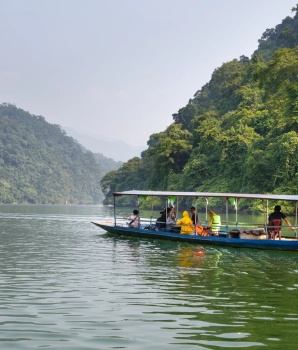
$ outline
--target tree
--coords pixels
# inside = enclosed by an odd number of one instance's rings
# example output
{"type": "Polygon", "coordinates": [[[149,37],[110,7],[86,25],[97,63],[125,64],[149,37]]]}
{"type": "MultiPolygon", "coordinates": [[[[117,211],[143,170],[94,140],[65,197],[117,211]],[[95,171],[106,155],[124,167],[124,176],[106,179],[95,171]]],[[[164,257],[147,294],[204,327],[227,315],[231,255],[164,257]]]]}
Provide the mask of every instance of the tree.
{"type": "Polygon", "coordinates": [[[183,130],[181,124],[172,124],[160,137],[158,142],[148,149],[147,156],[154,158],[154,168],[149,180],[149,185],[155,188],[160,185],[164,189],[166,189],[167,183],[166,178],[172,173],[176,174],[182,171],[183,167],[187,162],[191,152],[192,147],[191,134],[188,130],[183,130]]]}
{"type": "Polygon", "coordinates": [[[175,123],[177,124],[181,124],[182,125],[182,129],[191,130],[191,122],[197,112],[196,107],[194,104],[190,103],[187,106],[180,109],[179,109],[178,113],[172,115],[175,123]]]}

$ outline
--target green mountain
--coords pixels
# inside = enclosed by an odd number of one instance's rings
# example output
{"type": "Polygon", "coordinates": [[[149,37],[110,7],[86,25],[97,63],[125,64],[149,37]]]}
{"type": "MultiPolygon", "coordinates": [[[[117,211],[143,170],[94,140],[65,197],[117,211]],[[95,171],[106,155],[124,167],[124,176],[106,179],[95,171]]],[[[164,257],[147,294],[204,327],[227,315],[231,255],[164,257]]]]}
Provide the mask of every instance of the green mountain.
{"type": "MultiPolygon", "coordinates": [[[[196,92],[187,105],[173,115],[173,123],[164,131],[151,135],[148,143],[148,149],[143,152],[140,158],[131,159],[116,171],[108,172],[101,181],[103,192],[106,196],[105,202],[110,203],[112,192],[131,189],[224,192],[263,193],[281,193],[296,194],[298,186],[298,34],[298,6],[293,9],[295,17],[288,17],[274,29],[266,31],[259,42],[258,50],[249,58],[244,56],[225,63],[220,67],[215,69],[209,82],[196,92]]],[[[244,210],[258,210],[243,200],[238,206],[244,210]]],[[[136,205],[127,198],[120,197],[119,205],[136,205]]],[[[162,204],[143,201],[143,207],[159,206],[162,204]]],[[[218,204],[215,200],[211,205],[215,208],[218,204]]]]}
{"type": "Polygon", "coordinates": [[[103,196],[100,186],[100,180],[105,172],[119,168],[120,164],[99,154],[95,155],[91,152],[84,149],[76,140],[67,136],[60,126],[48,123],[42,116],[35,116],[10,104],[3,103],[0,108],[0,203],[28,203],[95,204],[102,202],[103,196]]]}

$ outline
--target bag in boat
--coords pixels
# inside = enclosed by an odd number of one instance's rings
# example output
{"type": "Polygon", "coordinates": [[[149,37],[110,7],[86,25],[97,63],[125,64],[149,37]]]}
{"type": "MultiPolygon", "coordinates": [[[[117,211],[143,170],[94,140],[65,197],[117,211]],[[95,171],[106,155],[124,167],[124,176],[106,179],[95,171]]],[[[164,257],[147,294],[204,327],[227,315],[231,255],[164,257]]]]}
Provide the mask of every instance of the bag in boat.
{"type": "Polygon", "coordinates": [[[199,225],[197,225],[196,228],[196,233],[199,235],[204,236],[208,236],[208,234],[207,230],[203,227],[199,225]]]}
{"type": "Polygon", "coordinates": [[[154,225],[148,225],[143,228],[146,230],[156,230],[156,226],[154,225]]]}

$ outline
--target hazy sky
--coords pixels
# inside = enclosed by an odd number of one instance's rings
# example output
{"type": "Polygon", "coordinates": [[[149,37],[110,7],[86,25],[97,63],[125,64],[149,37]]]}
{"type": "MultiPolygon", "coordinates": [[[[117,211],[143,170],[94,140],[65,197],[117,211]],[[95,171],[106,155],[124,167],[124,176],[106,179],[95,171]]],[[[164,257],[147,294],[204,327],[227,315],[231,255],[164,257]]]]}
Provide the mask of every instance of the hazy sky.
{"type": "Polygon", "coordinates": [[[122,140],[133,146],[145,145],[151,134],[162,131],[173,122],[172,114],[184,107],[197,90],[210,80],[212,72],[223,63],[244,55],[250,57],[258,45],[258,40],[266,29],[274,27],[287,16],[293,16],[291,9],[298,1],[291,0],[84,0],[0,0],[1,19],[0,24],[1,53],[0,58],[0,103],[9,102],[33,114],[44,116],[47,121],[77,130],[122,140]]]}

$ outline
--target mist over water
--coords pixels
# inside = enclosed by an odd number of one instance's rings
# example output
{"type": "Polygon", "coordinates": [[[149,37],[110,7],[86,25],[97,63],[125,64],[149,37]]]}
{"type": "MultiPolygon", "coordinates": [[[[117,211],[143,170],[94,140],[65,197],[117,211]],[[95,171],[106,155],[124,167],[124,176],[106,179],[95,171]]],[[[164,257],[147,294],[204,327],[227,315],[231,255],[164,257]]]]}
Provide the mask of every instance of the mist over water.
{"type": "MultiPolygon", "coordinates": [[[[92,220],[112,218],[114,209],[110,207],[84,206],[50,206],[0,205],[0,349],[33,349],[42,348],[65,349],[178,349],[262,348],[266,346],[270,349],[296,349],[298,312],[296,300],[298,296],[298,254],[293,252],[280,252],[200,246],[176,242],[116,237],[91,224],[92,220]]],[[[121,214],[129,214],[131,209],[123,209],[121,214]]]]}

